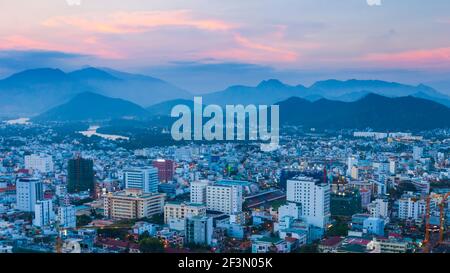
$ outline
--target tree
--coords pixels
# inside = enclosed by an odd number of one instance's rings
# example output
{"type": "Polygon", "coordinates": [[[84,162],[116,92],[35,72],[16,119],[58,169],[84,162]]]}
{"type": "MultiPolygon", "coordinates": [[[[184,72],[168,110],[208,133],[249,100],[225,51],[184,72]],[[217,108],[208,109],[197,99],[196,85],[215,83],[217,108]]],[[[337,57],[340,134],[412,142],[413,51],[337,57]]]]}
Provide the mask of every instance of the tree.
{"type": "Polygon", "coordinates": [[[90,216],[85,215],[81,215],[76,217],[76,223],[77,227],[84,226],[88,225],[91,221],[92,220],[90,216]]]}
{"type": "Polygon", "coordinates": [[[139,241],[139,248],[142,253],[159,253],[163,252],[164,249],[163,244],[160,239],[150,237],[149,238],[145,238],[139,241]]]}
{"type": "Polygon", "coordinates": [[[305,245],[299,248],[298,251],[300,253],[316,253],[320,252],[318,250],[318,245],[316,244],[308,244],[310,245],[305,245]]]}

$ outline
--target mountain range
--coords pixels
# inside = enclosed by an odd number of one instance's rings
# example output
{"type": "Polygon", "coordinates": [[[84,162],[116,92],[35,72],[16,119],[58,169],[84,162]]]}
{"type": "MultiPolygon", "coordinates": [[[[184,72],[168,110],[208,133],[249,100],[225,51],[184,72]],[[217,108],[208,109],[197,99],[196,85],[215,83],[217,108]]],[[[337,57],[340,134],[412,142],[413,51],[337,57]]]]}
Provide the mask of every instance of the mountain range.
{"type": "MultiPolygon", "coordinates": [[[[142,107],[146,107],[170,100],[187,99],[192,99],[193,95],[189,92],[160,79],[148,76],[123,72],[107,68],[87,68],[67,73],[59,69],[44,68],[28,70],[20,72],[0,81],[0,116],[32,116],[37,115],[51,108],[66,102],[78,94],[86,92],[94,92],[105,96],[124,99],[136,103],[142,107]]],[[[391,97],[411,96],[431,100],[450,107],[450,97],[441,93],[430,87],[422,84],[415,86],[397,83],[374,80],[351,80],[343,81],[333,80],[319,81],[308,87],[301,85],[289,85],[275,79],[263,81],[256,86],[244,86],[240,85],[232,86],[224,90],[213,92],[203,95],[204,104],[217,104],[221,105],[232,104],[273,104],[294,97],[304,98],[310,101],[316,101],[322,98],[341,101],[350,102],[360,99],[370,93],[391,97]]]]}
{"type": "MultiPolygon", "coordinates": [[[[280,110],[280,124],[285,125],[295,125],[307,128],[328,129],[346,129],[357,128],[361,129],[370,128],[377,130],[420,130],[450,127],[450,108],[432,101],[411,96],[392,98],[370,93],[355,102],[347,102],[324,99],[320,99],[313,102],[299,97],[292,97],[278,103],[280,110]]],[[[120,99],[109,98],[95,93],[86,92],[78,95],[67,103],[52,109],[36,117],[32,121],[66,121],[127,119],[152,121],[158,122],[158,126],[170,127],[173,119],[169,118],[172,107],[178,104],[183,104],[192,109],[194,106],[192,101],[186,100],[174,100],[158,104],[145,109],[136,104],[120,99]]]]}
{"type": "MultiPolygon", "coordinates": [[[[223,106],[227,104],[247,104],[266,105],[278,104],[282,106],[281,114],[283,123],[322,127],[324,126],[339,127],[380,126],[384,124],[388,127],[417,127],[412,123],[425,123],[433,127],[446,125],[441,118],[448,118],[447,111],[450,106],[450,98],[434,89],[422,84],[415,86],[375,80],[351,80],[343,81],[333,80],[319,81],[308,87],[301,85],[289,85],[275,79],[263,81],[256,86],[235,85],[223,90],[202,95],[204,104],[217,104],[223,106]],[[395,122],[397,116],[405,120],[402,124],[395,122]]],[[[75,120],[121,118],[147,119],[149,117],[168,117],[174,105],[185,104],[193,108],[193,94],[162,80],[144,75],[127,73],[106,68],[94,68],[91,67],[67,73],[57,69],[46,68],[23,71],[0,81],[0,115],[5,115],[27,117],[34,116],[36,120],[75,120]]]]}
{"type": "Polygon", "coordinates": [[[187,98],[191,96],[188,92],[171,84],[156,78],[140,75],[131,74],[108,69],[87,68],[67,73],[59,69],[43,68],[20,72],[0,81],[0,113],[4,116],[33,116],[41,113],[51,108],[66,102],[78,94],[86,92],[94,92],[105,96],[124,99],[133,102],[142,106],[148,106],[160,102],[172,99],[181,98],[187,98]]]}
{"type": "Polygon", "coordinates": [[[389,82],[374,80],[351,80],[343,81],[333,80],[319,81],[308,87],[301,85],[292,86],[283,83],[278,80],[273,79],[265,81],[254,87],[244,86],[233,86],[222,91],[212,93],[203,96],[204,102],[209,104],[213,103],[221,105],[230,104],[272,104],[286,99],[292,97],[298,97],[313,101],[323,98],[334,100],[351,102],[362,98],[368,94],[372,93],[390,97],[397,97],[410,96],[432,100],[450,107],[450,97],[447,96],[423,84],[416,86],[402,84],[393,82],[389,82]]]}
{"type": "Polygon", "coordinates": [[[371,93],[356,101],[352,102],[335,101],[326,99],[322,99],[312,102],[298,97],[294,97],[278,103],[280,110],[280,123],[286,125],[300,125],[307,128],[330,129],[350,129],[354,128],[363,129],[370,128],[376,130],[390,130],[394,131],[403,130],[425,130],[439,128],[446,128],[450,127],[450,108],[432,101],[411,96],[391,98],[371,93]]]}

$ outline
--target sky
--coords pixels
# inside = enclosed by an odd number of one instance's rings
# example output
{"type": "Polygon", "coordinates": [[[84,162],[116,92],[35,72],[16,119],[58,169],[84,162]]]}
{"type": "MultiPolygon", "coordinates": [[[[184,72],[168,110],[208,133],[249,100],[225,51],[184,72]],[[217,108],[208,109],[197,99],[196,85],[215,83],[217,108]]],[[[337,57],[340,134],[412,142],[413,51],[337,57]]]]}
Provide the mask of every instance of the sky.
{"type": "Polygon", "coordinates": [[[428,83],[450,94],[450,1],[446,0],[217,0],[0,0],[0,77],[4,77],[21,70],[40,67],[57,67],[68,71],[86,66],[107,67],[159,77],[196,93],[216,91],[235,84],[255,85],[264,79],[277,78],[289,84],[311,85],[314,81],[332,78],[341,79],[379,79],[413,84],[428,83]]]}

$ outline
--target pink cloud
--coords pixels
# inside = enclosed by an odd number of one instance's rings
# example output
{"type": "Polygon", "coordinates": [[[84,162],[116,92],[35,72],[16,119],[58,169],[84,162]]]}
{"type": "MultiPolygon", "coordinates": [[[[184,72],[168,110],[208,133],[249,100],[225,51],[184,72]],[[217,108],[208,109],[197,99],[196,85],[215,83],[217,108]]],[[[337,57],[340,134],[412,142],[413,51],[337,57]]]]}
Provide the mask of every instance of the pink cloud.
{"type": "Polygon", "coordinates": [[[402,65],[437,65],[437,66],[445,64],[450,66],[450,47],[445,48],[441,48],[429,49],[406,51],[394,53],[378,53],[370,54],[361,59],[364,61],[377,62],[396,65],[397,64],[402,65]]]}
{"type": "Polygon", "coordinates": [[[26,37],[22,35],[11,35],[13,36],[0,37],[0,50],[35,50],[58,51],[69,53],[87,54],[94,55],[98,57],[110,59],[122,59],[126,56],[97,43],[94,37],[89,37],[84,39],[84,43],[72,43],[69,39],[65,39],[68,43],[61,42],[57,43],[48,42],[34,39],[26,37]]]}
{"type": "Polygon", "coordinates": [[[43,22],[43,25],[49,27],[64,27],[71,26],[82,30],[91,32],[112,34],[135,33],[139,33],[160,27],[188,27],[210,31],[224,31],[232,29],[234,26],[223,21],[211,19],[195,19],[190,11],[184,10],[177,10],[173,11],[149,11],[127,12],[118,12],[104,16],[78,16],[52,17],[43,22]]]}

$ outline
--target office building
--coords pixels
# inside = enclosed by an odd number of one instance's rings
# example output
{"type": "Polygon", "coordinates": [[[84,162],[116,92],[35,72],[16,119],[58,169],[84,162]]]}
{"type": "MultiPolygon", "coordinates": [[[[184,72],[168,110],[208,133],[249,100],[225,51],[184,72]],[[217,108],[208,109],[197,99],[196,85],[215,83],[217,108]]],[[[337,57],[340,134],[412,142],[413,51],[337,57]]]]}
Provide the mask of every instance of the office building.
{"type": "Polygon", "coordinates": [[[43,200],[43,187],[42,183],[39,179],[29,178],[19,178],[16,183],[16,208],[21,211],[30,212],[34,212],[35,208],[35,205],[37,201],[43,200]]]}
{"type": "Polygon", "coordinates": [[[206,190],[207,186],[211,184],[210,181],[206,180],[203,180],[199,181],[195,181],[190,184],[190,199],[191,203],[198,204],[206,204],[206,190]]]}
{"type": "Polygon", "coordinates": [[[160,182],[167,182],[172,180],[173,179],[174,169],[174,162],[171,160],[159,159],[154,161],[153,162],[153,167],[157,168],[158,170],[158,177],[160,182]]]}
{"type": "Polygon", "coordinates": [[[38,227],[42,227],[50,225],[55,219],[53,208],[52,200],[48,199],[49,200],[43,200],[37,201],[35,205],[33,225],[38,227]]]}
{"type": "Polygon", "coordinates": [[[330,184],[322,183],[318,180],[310,177],[299,176],[287,181],[287,201],[301,204],[302,213],[302,217],[307,223],[317,227],[324,228],[329,224],[331,215],[330,210],[330,184]]]}
{"type": "Polygon", "coordinates": [[[139,189],[146,193],[158,193],[158,170],[153,167],[147,167],[145,168],[136,168],[132,169],[124,170],[124,180],[126,189],[139,189]]]}
{"type": "Polygon", "coordinates": [[[210,245],[211,245],[213,233],[213,220],[211,217],[203,216],[192,216],[185,219],[186,223],[185,224],[185,240],[186,244],[210,245]]]}
{"type": "Polygon", "coordinates": [[[165,194],[153,193],[145,193],[141,190],[137,189],[126,189],[126,190],[109,194],[104,197],[104,216],[114,219],[139,219],[163,213],[165,198],[165,194]]]}
{"type": "Polygon", "coordinates": [[[233,185],[231,186],[213,185],[209,185],[206,189],[207,205],[207,209],[209,210],[221,212],[228,214],[234,214],[242,212],[243,192],[242,186],[237,186],[233,185]]]}
{"type": "Polygon", "coordinates": [[[384,198],[378,198],[372,202],[368,207],[368,209],[372,217],[378,218],[382,218],[384,219],[389,217],[388,202],[388,200],[384,198]]]}
{"type": "Polygon", "coordinates": [[[66,228],[76,228],[76,211],[75,206],[60,206],[58,209],[58,219],[57,217],[60,226],[66,228]]]}
{"type": "Polygon", "coordinates": [[[93,160],[89,159],[84,159],[78,156],[78,157],[69,160],[68,165],[68,182],[67,189],[69,193],[77,193],[81,192],[88,191],[92,194],[94,194],[95,185],[94,181],[93,160]]]}
{"type": "Polygon", "coordinates": [[[47,155],[39,155],[33,154],[31,155],[26,155],[24,159],[25,163],[25,168],[38,171],[42,173],[49,173],[54,171],[53,161],[51,156],[47,155]]]}

